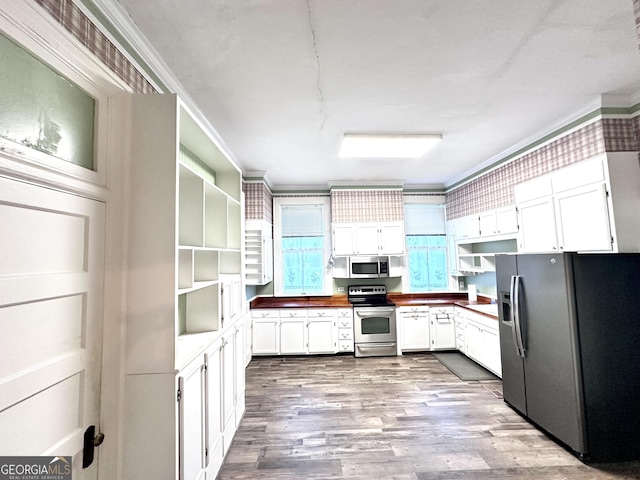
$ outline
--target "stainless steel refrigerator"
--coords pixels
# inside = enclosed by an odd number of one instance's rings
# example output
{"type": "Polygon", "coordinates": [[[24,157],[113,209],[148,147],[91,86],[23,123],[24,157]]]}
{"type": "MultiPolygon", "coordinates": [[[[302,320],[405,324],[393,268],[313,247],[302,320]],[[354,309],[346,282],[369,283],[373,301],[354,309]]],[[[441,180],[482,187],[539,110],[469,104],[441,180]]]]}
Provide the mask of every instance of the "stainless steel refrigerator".
{"type": "Polygon", "coordinates": [[[639,459],[640,455],[640,282],[640,254],[563,254],[496,255],[496,266],[504,400],[533,423],[573,451],[584,461],[600,462],[639,459]]]}

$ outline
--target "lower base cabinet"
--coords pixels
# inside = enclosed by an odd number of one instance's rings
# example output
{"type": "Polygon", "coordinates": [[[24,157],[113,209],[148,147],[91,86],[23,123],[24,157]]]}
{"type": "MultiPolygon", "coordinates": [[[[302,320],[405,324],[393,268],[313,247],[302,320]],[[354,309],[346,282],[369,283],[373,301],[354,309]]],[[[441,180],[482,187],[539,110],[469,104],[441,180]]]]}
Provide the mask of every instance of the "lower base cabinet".
{"type": "Polygon", "coordinates": [[[462,353],[463,353],[501,378],[501,367],[500,346],[498,326],[497,320],[492,319],[478,313],[473,312],[467,309],[456,307],[456,334],[459,345],[463,347],[462,353]]]}
{"type": "Polygon", "coordinates": [[[397,309],[397,318],[400,323],[399,334],[400,351],[408,352],[413,351],[427,351],[448,350],[456,348],[455,331],[455,325],[453,313],[453,307],[403,306],[397,309]]]}
{"type": "Polygon", "coordinates": [[[251,309],[253,339],[252,340],[252,355],[295,355],[318,354],[334,354],[340,352],[353,352],[353,312],[351,308],[328,308],[315,309],[293,308],[289,309],[251,309]]]}
{"type": "Polygon", "coordinates": [[[456,348],[455,326],[454,317],[454,311],[453,307],[435,307],[429,309],[430,324],[431,344],[432,350],[447,350],[456,348]]]}
{"type": "Polygon", "coordinates": [[[244,353],[245,317],[240,317],[235,323],[228,326],[203,352],[177,373],[162,373],[127,375],[125,395],[125,417],[124,450],[135,454],[126,455],[124,463],[124,479],[131,480],[150,478],[157,480],[212,480],[216,478],[245,409],[244,386],[245,357],[244,353]]]}

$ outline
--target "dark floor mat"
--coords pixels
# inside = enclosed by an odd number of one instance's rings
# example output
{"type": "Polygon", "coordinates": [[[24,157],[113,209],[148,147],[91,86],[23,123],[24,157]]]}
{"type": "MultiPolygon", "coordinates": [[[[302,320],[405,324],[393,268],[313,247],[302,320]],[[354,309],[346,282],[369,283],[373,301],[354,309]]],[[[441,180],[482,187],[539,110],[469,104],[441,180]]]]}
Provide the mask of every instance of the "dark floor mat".
{"type": "Polygon", "coordinates": [[[443,365],[462,380],[464,381],[485,380],[498,380],[499,378],[461,353],[455,352],[432,353],[432,355],[443,365]]]}

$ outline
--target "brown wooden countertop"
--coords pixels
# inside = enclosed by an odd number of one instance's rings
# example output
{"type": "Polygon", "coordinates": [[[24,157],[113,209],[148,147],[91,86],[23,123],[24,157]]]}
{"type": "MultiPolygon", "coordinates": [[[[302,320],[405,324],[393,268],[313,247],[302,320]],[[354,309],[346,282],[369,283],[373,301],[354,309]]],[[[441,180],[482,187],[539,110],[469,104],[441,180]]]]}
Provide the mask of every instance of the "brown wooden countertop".
{"type": "Polygon", "coordinates": [[[351,308],[352,306],[348,300],[347,295],[320,296],[278,297],[258,297],[251,301],[250,308],[254,309],[263,308],[351,308]]]}
{"type": "Polygon", "coordinates": [[[455,303],[460,306],[493,319],[498,320],[498,304],[492,304],[487,301],[483,301],[479,299],[479,301],[471,302],[467,300],[463,300],[455,303]]]}

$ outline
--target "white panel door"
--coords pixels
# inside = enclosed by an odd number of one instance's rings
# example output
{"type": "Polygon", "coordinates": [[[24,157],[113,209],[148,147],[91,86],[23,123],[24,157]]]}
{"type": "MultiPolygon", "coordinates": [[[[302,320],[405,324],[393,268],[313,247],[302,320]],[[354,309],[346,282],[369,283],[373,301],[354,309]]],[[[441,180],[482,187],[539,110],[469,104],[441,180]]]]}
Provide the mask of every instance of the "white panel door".
{"type": "Polygon", "coordinates": [[[73,479],[96,479],[99,449],[95,451],[96,459],[90,467],[82,469],[83,432],[93,424],[99,430],[105,224],[105,205],[100,202],[12,180],[0,178],[0,287],[0,423],[0,451],[4,455],[48,455],[73,456],[73,479]]]}

